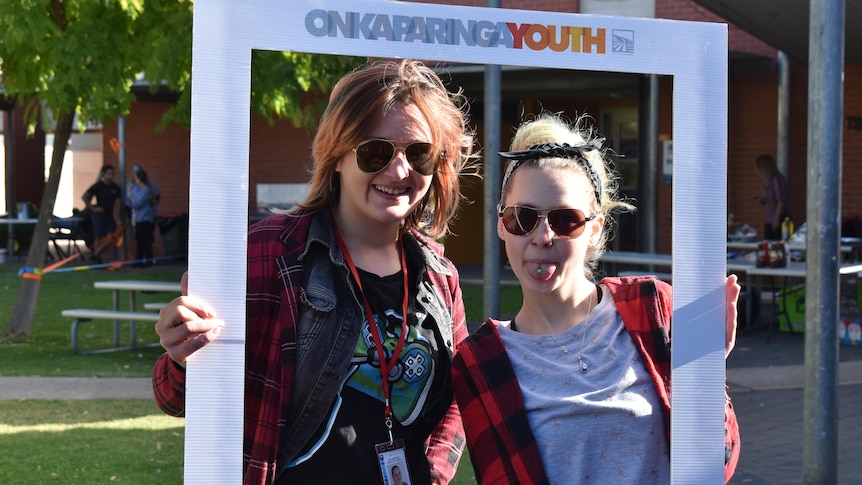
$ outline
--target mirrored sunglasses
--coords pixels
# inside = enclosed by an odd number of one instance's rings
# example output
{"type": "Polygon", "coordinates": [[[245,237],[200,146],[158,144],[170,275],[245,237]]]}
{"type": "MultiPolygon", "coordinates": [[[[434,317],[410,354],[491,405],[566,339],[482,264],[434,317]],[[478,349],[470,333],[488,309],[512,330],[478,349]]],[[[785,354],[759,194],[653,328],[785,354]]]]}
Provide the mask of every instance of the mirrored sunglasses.
{"type": "MultiPolygon", "coordinates": [[[[399,148],[392,141],[380,139],[372,139],[360,143],[354,150],[359,169],[367,173],[376,173],[382,171],[390,164],[399,148]]],[[[423,175],[432,175],[436,169],[437,163],[440,158],[440,153],[431,143],[421,142],[415,142],[402,147],[404,155],[413,170],[423,175]]]]}
{"type": "Polygon", "coordinates": [[[595,215],[588,217],[580,210],[571,208],[562,208],[546,210],[540,210],[525,206],[512,205],[504,208],[498,214],[506,230],[513,235],[522,236],[530,234],[537,226],[540,218],[546,218],[550,227],[554,233],[562,238],[577,238],[583,233],[586,223],[594,219],[595,215]]]}

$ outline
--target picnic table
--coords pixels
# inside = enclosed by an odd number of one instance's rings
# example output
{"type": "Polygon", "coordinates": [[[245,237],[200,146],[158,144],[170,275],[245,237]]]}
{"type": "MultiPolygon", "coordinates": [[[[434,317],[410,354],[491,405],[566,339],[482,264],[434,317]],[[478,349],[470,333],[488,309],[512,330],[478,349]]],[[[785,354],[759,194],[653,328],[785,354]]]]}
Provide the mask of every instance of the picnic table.
{"type": "Polygon", "coordinates": [[[143,311],[138,311],[137,304],[137,296],[138,292],[149,293],[181,293],[180,282],[151,281],[143,280],[112,280],[94,282],[94,289],[106,289],[112,291],[112,309],[87,309],[83,308],[62,310],[62,316],[74,319],[71,327],[72,351],[80,355],[153,347],[158,346],[158,343],[138,345],[136,324],[140,321],[154,322],[158,320],[158,311],[152,311],[145,307],[143,311]],[[78,342],[78,331],[81,324],[95,320],[113,321],[114,339],[113,346],[108,348],[85,351],[80,350],[78,342]],[[130,321],[130,346],[121,346],[120,337],[120,321],[130,321]],[[122,291],[128,292],[128,309],[122,309],[120,301],[122,291]]]}
{"type": "Polygon", "coordinates": [[[137,311],[137,305],[136,298],[138,292],[161,293],[181,293],[181,286],[179,282],[135,280],[113,280],[111,281],[99,281],[94,283],[94,288],[99,289],[108,289],[113,291],[113,310],[120,310],[120,293],[123,291],[128,291],[129,303],[128,307],[129,311],[137,311]]]}

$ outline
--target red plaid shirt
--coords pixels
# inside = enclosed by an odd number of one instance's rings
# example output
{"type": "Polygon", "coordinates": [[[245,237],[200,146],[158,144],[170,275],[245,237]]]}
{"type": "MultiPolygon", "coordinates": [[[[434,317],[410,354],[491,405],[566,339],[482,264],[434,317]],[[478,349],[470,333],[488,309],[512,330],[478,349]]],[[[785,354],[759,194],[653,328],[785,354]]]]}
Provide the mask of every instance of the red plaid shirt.
{"type": "MultiPolygon", "coordinates": [[[[520,386],[497,329],[498,321],[490,319],[459,346],[453,365],[453,386],[464,420],[470,455],[479,484],[549,484],[535,440],[530,428],[520,386]]],[[[610,290],[613,300],[655,386],[665,418],[666,431],[670,437],[670,391],[671,373],[669,329],[672,311],[672,289],[669,285],[651,277],[607,278],[602,281],[610,290]]],[[[738,423],[729,397],[725,394],[725,481],[729,480],[735,470],[740,451],[738,423]]]]}
{"type": "MultiPolygon", "coordinates": [[[[274,483],[280,434],[287,424],[291,402],[297,353],[296,328],[300,303],[300,286],[303,282],[303,268],[297,257],[305,251],[311,222],[315,214],[303,216],[284,216],[267,219],[251,226],[248,237],[248,262],[244,450],[244,485],[266,485],[274,483]],[[281,270],[275,262],[280,256],[291,263],[281,270]]],[[[428,439],[426,453],[440,477],[440,483],[447,484],[454,475],[465,443],[460,414],[454,400],[446,415],[428,439]]],[[[446,275],[427,269],[426,274],[453,318],[453,348],[465,338],[467,333],[464,309],[457,271],[453,264],[442,257],[442,246],[413,233],[419,244],[429,247],[449,269],[450,274],[446,275]]],[[[156,362],[153,373],[154,396],[159,407],[169,415],[183,416],[185,403],[185,371],[165,354],[156,362]]]]}

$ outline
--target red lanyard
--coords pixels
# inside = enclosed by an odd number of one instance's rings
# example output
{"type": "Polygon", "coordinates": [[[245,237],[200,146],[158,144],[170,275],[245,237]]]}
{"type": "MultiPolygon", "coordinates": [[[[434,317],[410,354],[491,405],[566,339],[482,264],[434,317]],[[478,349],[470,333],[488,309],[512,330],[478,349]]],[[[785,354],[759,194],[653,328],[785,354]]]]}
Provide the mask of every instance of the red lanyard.
{"type": "Polygon", "coordinates": [[[398,361],[401,351],[405,343],[407,331],[408,291],[408,277],[403,242],[400,248],[400,255],[403,278],[402,326],[401,333],[391,359],[387,362],[381,333],[363,290],[358,273],[347,248],[333,218],[335,231],[341,250],[362,296],[365,313],[376,349],[381,371],[381,386],[384,397],[385,411],[385,421],[390,437],[390,441],[393,441],[392,428],[392,414],[389,389],[387,376],[398,361]]]}

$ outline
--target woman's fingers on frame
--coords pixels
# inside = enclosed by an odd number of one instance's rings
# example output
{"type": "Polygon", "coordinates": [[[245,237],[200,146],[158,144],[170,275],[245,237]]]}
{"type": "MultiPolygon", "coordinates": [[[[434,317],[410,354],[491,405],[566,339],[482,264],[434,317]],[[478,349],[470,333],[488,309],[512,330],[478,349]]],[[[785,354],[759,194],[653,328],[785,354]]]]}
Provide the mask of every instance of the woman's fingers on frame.
{"type": "Polygon", "coordinates": [[[160,336],[160,343],[175,361],[182,363],[194,352],[216,339],[220,333],[224,325],[223,321],[215,319],[201,320],[197,320],[187,321],[178,326],[173,327],[160,336]]]}
{"type": "Polygon", "coordinates": [[[739,296],[741,292],[741,287],[738,283],[738,279],[736,275],[729,275],[726,281],[726,341],[725,356],[728,356],[735,346],[736,338],[736,334],[738,323],[738,310],[737,305],[739,296]]]}
{"type": "Polygon", "coordinates": [[[737,275],[732,274],[726,278],[726,312],[727,324],[729,325],[733,324],[735,328],[738,313],[738,309],[737,307],[739,296],[741,292],[741,287],[738,283],[737,275]]]}
{"type": "Polygon", "coordinates": [[[736,274],[732,274],[727,277],[726,284],[727,301],[730,303],[736,304],[741,291],[741,287],[738,283],[738,278],[736,274]]]}
{"type": "Polygon", "coordinates": [[[156,325],[156,331],[165,330],[179,325],[186,321],[201,319],[209,319],[215,316],[211,308],[203,302],[195,298],[186,296],[182,296],[175,299],[159,311],[160,318],[156,325]]]}
{"type": "Polygon", "coordinates": [[[158,320],[155,325],[155,330],[160,338],[160,343],[174,361],[184,364],[188,356],[215,339],[219,334],[224,325],[224,321],[214,318],[214,311],[205,303],[199,299],[187,296],[182,296],[173,300],[160,311],[158,320]]]}
{"type": "Polygon", "coordinates": [[[184,296],[188,295],[188,271],[187,271],[185,272],[184,272],[181,278],[181,294],[184,296]]]}
{"type": "Polygon", "coordinates": [[[224,321],[213,318],[201,318],[183,307],[179,307],[177,312],[169,312],[166,316],[162,316],[156,324],[156,331],[162,341],[167,341],[168,343],[186,340],[189,336],[211,332],[224,326],[224,321]]]}

